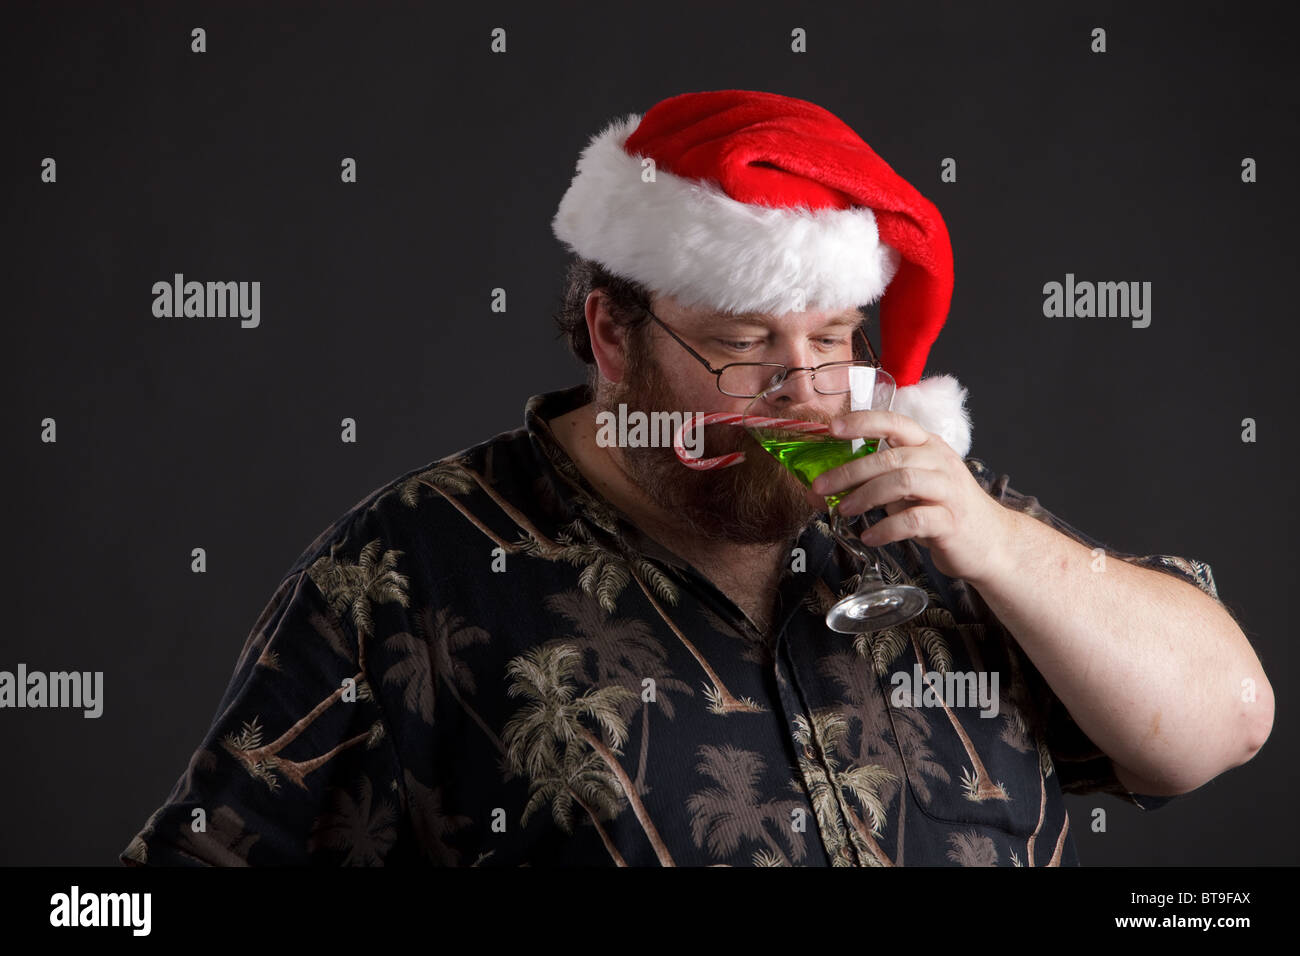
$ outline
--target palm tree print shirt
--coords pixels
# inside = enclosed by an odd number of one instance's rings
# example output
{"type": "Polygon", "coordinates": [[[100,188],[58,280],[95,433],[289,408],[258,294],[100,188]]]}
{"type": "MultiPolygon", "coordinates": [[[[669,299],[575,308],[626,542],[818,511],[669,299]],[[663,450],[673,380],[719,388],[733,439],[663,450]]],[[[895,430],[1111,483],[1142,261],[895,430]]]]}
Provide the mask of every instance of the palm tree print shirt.
{"type": "MultiPolygon", "coordinates": [[[[906,540],[875,549],[887,582],[911,582],[929,593],[928,610],[905,624],[858,637],[832,632],[823,621],[828,606],[857,585],[856,568],[818,515],[804,528],[783,578],[771,633],[763,634],[705,575],[643,534],[591,487],[551,434],[547,421],[590,400],[585,385],[531,397],[523,426],[409,472],[373,492],[327,528],[289,569],[249,633],[213,722],[167,799],[119,856],[125,863],[187,865],[345,864],[706,866],[1079,865],[1062,793],[1106,792],[1149,810],[1170,799],[1130,794],[974,589],[935,571],[925,550],[906,540]],[[946,696],[949,676],[964,678],[969,695],[946,696]]],[[[1014,490],[977,458],[965,460],[973,475],[993,497],[1092,547],[1103,547],[1014,490]]],[[[1187,579],[1218,600],[1210,567],[1182,557],[1106,551],[1108,556],[1187,579]]]]}

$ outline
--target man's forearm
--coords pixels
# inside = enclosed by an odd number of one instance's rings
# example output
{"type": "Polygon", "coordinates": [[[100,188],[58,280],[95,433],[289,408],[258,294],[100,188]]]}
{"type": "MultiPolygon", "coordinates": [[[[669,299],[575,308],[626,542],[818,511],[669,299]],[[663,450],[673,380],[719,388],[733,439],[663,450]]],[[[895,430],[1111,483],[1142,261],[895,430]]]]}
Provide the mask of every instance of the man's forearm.
{"type": "Polygon", "coordinates": [[[1095,559],[1088,548],[1033,517],[1003,507],[1007,522],[1003,547],[992,553],[988,573],[969,581],[1027,654],[1085,733],[1125,772],[1120,777],[1130,788],[1155,795],[1187,792],[1251,758],[1269,734],[1274,694],[1246,636],[1222,607],[1193,584],[1106,555],[1104,571],[1094,570],[1095,559]],[[1244,690],[1253,681],[1254,701],[1244,690]]]}

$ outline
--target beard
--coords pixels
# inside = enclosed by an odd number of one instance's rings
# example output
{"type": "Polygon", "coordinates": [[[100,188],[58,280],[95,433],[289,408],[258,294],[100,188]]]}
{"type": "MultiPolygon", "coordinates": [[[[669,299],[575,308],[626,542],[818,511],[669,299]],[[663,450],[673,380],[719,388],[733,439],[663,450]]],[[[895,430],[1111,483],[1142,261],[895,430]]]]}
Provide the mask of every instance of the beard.
{"type": "MultiPolygon", "coordinates": [[[[695,436],[708,450],[707,457],[743,450],[744,461],[726,468],[702,471],[687,468],[678,459],[672,447],[630,447],[618,449],[627,475],[649,499],[700,538],[736,544],[772,544],[793,540],[819,512],[808,503],[804,486],[741,427],[730,425],[710,425],[699,430],[695,436]]],[[[595,400],[596,409],[616,414],[619,403],[626,404],[628,412],[694,412],[679,401],[658,365],[633,349],[624,379],[595,400]]],[[[825,422],[830,418],[816,410],[782,411],[783,416],[825,422]]]]}

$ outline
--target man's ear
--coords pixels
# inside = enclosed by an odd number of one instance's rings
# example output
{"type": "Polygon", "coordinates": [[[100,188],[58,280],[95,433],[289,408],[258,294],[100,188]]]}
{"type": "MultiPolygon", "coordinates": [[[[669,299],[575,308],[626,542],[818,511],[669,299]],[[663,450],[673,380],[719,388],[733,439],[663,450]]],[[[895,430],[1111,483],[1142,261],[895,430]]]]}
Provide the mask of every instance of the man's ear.
{"type": "Polygon", "coordinates": [[[592,352],[601,377],[610,382],[615,383],[622,381],[627,369],[626,351],[627,343],[627,328],[618,326],[608,310],[608,298],[602,290],[593,290],[588,296],[585,303],[585,315],[592,352]]]}

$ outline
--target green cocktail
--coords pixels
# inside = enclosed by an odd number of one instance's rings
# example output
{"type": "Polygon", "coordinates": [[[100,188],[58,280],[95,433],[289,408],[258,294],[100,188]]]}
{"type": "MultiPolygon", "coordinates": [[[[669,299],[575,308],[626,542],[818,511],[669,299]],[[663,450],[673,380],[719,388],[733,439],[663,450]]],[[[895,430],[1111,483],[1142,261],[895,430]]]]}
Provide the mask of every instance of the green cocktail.
{"type": "MultiPolygon", "coordinates": [[[[814,368],[788,368],[772,377],[766,390],[752,397],[745,409],[740,423],[750,437],[807,488],[824,472],[879,450],[885,438],[838,438],[819,432],[801,432],[773,423],[783,421],[809,421],[797,414],[802,407],[816,407],[820,416],[862,411],[889,411],[896,388],[895,380],[883,369],[857,359],[823,364],[814,368]]],[[[877,565],[876,552],[864,543],[854,524],[870,525],[870,519],[862,513],[847,518],[839,512],[843,497],[851,493],[848,488],[825,496],[829,531],[846,552],[862,562],[857,588],[834,603],[825,614],[828,629],[848,634],[878,631],[912,619],[926,609],[929,599],[923,589],[903,582],[886,584],[877,565]]]]}
{"type": "MultiPolygon", "coordinates": [[[[860,447],[854,452],[852,440],[811,436],[789,437],[790,433],[774,432],[756,435],[763,447],[807,487],[820,475],[849,461],[876,452],[879,438],[864,438],[860,447]]],[[[838,495],[826,495],[827,502],[833,507],[839,503],[838,495]]]]}

